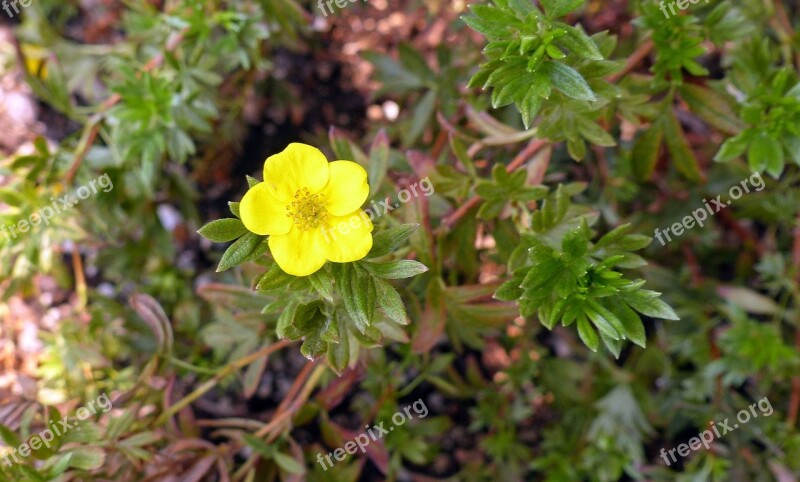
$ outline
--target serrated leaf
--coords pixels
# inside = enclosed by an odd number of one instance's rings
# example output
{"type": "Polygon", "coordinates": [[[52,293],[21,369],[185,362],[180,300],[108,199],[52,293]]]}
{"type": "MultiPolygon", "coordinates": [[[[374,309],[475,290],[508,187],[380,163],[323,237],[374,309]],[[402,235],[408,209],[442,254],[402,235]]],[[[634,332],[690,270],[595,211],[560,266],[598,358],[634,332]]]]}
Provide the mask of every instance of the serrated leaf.
{"type": "Polygon", "coordinates": [[[572,52],[580,57],[591,60],[603,60],[603,57],[594,41],[579,28],[574,27],[570,25],[559,23],[557,26],[567,31],[567,34],[556,41],[557,44],[561,44],[572,52]]]}
{"type": "Polygon", "coordinates": [[[540,69],[548,75],[553,86],[567,96],[578,100],[591,101],[595,101],[596,97],[594,93],[580,74],[573,68],[560,62],[554,61],[548,61],[543,63],[540,69]]]}

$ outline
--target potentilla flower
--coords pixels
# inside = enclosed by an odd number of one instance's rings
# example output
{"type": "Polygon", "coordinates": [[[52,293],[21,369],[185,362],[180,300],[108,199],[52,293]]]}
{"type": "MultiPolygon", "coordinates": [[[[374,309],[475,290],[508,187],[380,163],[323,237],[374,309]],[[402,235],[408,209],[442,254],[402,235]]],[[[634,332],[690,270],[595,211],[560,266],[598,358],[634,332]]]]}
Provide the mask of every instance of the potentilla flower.
{"type": "Polygon", "coordinates": [[[329,162],[320,150],[306,144],[292,143],[282,152],[269,157],[265,162],[263,171],[264,181],[254,186],[245,194],[240,205],[241,219],[248,230],[259,235],[269,235],[268,244],[274,259],[284,272],[297,276],[307,276],[317,271],[328,261],[340,263],[352,262],[364,258],[372,247],[372,224],[364,211],[360,209],[368,197],[369,189],[366,170],[357,163],[344,160],[329,162]]]}

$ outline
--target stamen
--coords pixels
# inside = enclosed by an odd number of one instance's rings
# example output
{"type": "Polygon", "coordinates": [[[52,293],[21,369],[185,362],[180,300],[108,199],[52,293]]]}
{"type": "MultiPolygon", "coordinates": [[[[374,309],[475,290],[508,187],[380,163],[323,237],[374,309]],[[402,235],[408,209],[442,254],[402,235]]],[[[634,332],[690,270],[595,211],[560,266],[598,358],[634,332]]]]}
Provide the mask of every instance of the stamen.
{"type": "Polygon", "coordinates": [[[301,230],[306,231],[316,228],[324,221],[327,214],[324,208],[324,196],[320,193],[311,195],[307,188],[297,190],[294,197],[297,200],[286,206],[287,214],[301,230]]]}

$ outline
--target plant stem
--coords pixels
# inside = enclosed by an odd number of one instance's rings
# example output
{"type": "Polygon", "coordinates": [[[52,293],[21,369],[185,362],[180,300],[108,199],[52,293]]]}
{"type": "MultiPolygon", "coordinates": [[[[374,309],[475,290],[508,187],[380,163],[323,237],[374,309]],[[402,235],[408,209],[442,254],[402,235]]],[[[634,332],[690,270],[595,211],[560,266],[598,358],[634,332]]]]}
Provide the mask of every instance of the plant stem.
{"type": "Polygon", "coordinates": [[[274,352],[292,344],[294,342],[283,340],[263,348],[227,365],[211,378],[201,385],[191,393],[171,406],[163,412],[156,421],[156,425],[161,425],[172,416],[199,398],[212,388],[223,379],[233,373],[237,370],[252,363],[261,358],[269,355],[274,352]]]}

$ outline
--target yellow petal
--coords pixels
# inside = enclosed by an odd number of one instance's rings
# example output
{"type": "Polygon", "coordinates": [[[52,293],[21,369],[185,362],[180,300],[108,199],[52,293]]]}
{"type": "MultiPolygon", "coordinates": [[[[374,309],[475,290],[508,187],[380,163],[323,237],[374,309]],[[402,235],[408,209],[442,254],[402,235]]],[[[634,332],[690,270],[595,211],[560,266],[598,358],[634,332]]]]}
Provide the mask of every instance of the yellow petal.
{"type": "Polygon", "coordinates": [[[268,241],[270,250],[276,262],[284,272],[296,276],[307,276],[317,271],[325,264],[326,258],[322,249],[324,242],[321,231],[316,229],[306,231],[293,227],[287,234],[276,236],[271,236],[268,241]]]}
{"type": "Polygon", "coordinates": [[[324,254],[328,260],[339,263],[351,262],[364,258],[372,247],[373,241],[371,233],[373,229],[373,225],[366,213],[360,209],[346,216],[328,216],[327,227],[320,230],[322,234],[322,246],[324,254]]]}
{"type": "Polygon", "coordinates": [[[328,184],[324,191],[327,211],[336,216],[344,216],[352,213],[363,205],[369,194],[368,176],[364,168],[355,162],[349,161],[335,161],[329,164],[330,174],[328,184]]]}
{"type": "Polygon", "coordinates": [[[242,221],[248,230],[259,235],[283,235],[289,232],[293,224],[292,218],[288,217],[285,205],[276,195],[274,190],[267,184],[262,182],[249,189],[245,194],[240,204],[240,213],[242,221]]]}
{"type": "Polygon", "coordinates": [[[293,198],[297,190],[308,189],[311,194],[320,193],[329,181],[329,171],[327,159],[320,150],[309,145],[298,143],[292,143],[283,151],[268,158],[265,162],[263,172],[265,181],[274,187],[279,198],[283,201],[288,201],[293,198]]]}

